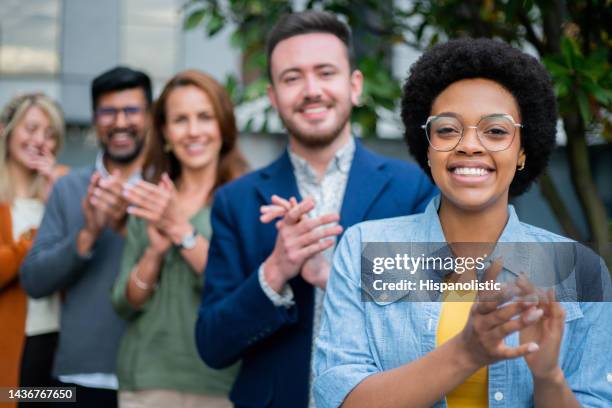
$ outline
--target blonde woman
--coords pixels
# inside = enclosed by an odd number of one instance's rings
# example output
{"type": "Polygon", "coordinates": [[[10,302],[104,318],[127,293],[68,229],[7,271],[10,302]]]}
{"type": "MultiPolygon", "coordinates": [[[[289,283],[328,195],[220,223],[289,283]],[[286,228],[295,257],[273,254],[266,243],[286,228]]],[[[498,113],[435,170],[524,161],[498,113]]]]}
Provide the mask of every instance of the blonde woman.
{"type": "Polygon", "coordinates": [[[6,106],[0,116],[0,320],[2,324],[2,334],[0,338],[0,386],[43,386],[51,383],[51,365],[59,324],[59,299],[57,295],[37,300],[29,299],[19,284],[18,273],[20,265],[31,245],[35,232],[41,221],[45,204],[55,180],[67,171],[67,167],[56,165],[56,156],[62,145],[64,136],[64,122],[62,113],[58,105],[45,95],[37,93],[16,96],[6,106]]]}

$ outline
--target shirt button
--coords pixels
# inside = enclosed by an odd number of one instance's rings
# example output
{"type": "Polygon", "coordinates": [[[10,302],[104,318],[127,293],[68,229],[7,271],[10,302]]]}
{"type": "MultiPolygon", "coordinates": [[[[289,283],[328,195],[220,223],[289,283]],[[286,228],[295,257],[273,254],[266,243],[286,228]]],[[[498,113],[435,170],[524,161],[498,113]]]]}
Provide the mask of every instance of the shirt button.
{"type": "Polygon", "coordinates": [[[503,393],[498,391],[494,394],[494,398],[496,401],[500,401],[503,400],[504,396],[503,393]]]}
{"type": "Polygon", "coordinates": [[[612,373],[608,373],[607,376],[607,381],[610,383],[612,383],[612,373]]]}

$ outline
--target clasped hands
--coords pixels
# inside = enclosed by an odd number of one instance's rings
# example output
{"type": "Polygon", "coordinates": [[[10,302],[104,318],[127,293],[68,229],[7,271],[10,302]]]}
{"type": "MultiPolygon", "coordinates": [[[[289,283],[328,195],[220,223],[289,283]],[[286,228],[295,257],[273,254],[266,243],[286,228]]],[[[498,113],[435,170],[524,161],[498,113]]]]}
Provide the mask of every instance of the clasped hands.
{"type": "Polygon", "coordinates": [[[311,218],[306,215],[315,207],[314,201],[309,197],[298,203],[294,197],[287,200],[275,195],[271,197],[272,204],[261,206],[261,222],[268,223],[275,219],[280,218],[275,224],[278,232],[274,248],[271,254],[264,263],[264,277],[269,286],[279,294],[285,284],[291,279],[299,274],[306,282],[321,288],[325,288],[331,267],[323,255],[324,251],[334,245],[334,239],[328,239],[340,235],[343,228],[339,225],[325,226],[339,221],[339,214],[327,214],[311,218]]]}
{"type": "MultiPolygon", "coordinates": [[[[459,342],[461,350],[475,369],[506,359],[524,357],[535,381],[557,381],[563,378],[563,373],[559,365],[559,354],[565,319],[565,312],[562,306],[556,301],[553,289],[545,291],[534,286],[523,273],[514,282],[506,284],[501,292],[480,292],[470,311],[468,320],[463,330],[456,338],[459,342]],[[519,331],[519,346],[510,348],[503,342],[507,336],[519,331]]],[[[484,278],[485,281],[495,281],[502,267],[501,262],[495,261],[487,271],[484,278]]]]}
{"type": "Polygon", "coordinates": [[[97,171],[91,176],[86,195],[82,202],[82,208],[85,224],[84,230],[95,240],[105,227],[110,227],[116,231],[122,233],[125,226],[127,203],[122,197],[123,185],[119,171],[114,171],[111,175],[104,177],[97,171]]]}
{"type": "Polygon", "coordinates": [[[147,223],[147,232],[149,240],[149,248],[162,257],[172,244],[179,245],[184,236],[193,231],[193,227],[190,223],[187,216],[182,212],[175,185],[165,172],[157,185],[144,181],[140,181],[124,189],[123,195],[130,205],[127,210],[128,214],[144,219],[147,223]]]}
{"type": "Polygon", "coordinates": [[[177,195],[175,186],[167,174],[163,174],[160,181],[157,185],[142,180],[132,184],[125,183],[121,180],[119,172],[115,172],[104,178],[96,171],[91,177],[86,197],[82,203],[85,222],[84,230],[95,240],[103,228],[109,227],[119,232],[124,231],[127,214],[133,215],[145,219],[147,223],[147,232],[150,242],[150,246],[158,255],[163,255],[173,243],[177,244],[193,228],[185,217],[180,214],[180,207],[177,202],[177,195]]]}

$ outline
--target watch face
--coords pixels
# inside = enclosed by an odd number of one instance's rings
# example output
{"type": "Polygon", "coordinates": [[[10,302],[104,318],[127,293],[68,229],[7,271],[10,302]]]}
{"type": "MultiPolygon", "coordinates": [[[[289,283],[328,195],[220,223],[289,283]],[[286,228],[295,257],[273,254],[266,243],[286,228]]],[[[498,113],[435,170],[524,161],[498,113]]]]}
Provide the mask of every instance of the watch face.
{"type": "Polygon", "coordinates": [[[196,234],[194,230],[194,233],[188,235],[184,237],[182,243],[181,242],[181,247],[185,249],[192,249],[196,244],[196,234]]]}

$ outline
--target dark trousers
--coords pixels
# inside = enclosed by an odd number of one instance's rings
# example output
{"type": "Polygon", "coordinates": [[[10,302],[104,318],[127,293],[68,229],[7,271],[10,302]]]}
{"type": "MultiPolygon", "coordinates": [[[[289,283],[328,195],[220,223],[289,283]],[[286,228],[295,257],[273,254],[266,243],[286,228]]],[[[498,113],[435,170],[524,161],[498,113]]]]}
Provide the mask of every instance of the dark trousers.
{"type": "Polygon", "coordinates": [[[27,337],[23,353],[20,380],[20,386],[25,387],[76,387],[76,402],[19,402],[19,408],[114,408],[118,407],[117,391],[112,390],[84,387],[78,385],[60,382],[51,376],[53,361],[58,339],[57,333],[53,333],[27,337]]]}
{"type": "Polygon", "coordinates": [[[117,390],[112,390],[95,388],[83,387],[78,385],[66,383],[59,383],[65,387],[76,387],[76,402],[57,402],[52,405],[53,408],[118,408],[117,390]]]}
{"type": "MultiPolygon", "coordinates": [[[[53,362],[58,340],[58,333],[50,333],[26,337],[22,358],[20,376],[20,387],[56,387],[61,385],[52,377],[52,370],[53,362]]],[[[19,402],[19,408],[41,408],[50,406],[46,403],[34,402],[19,402]]]]}

